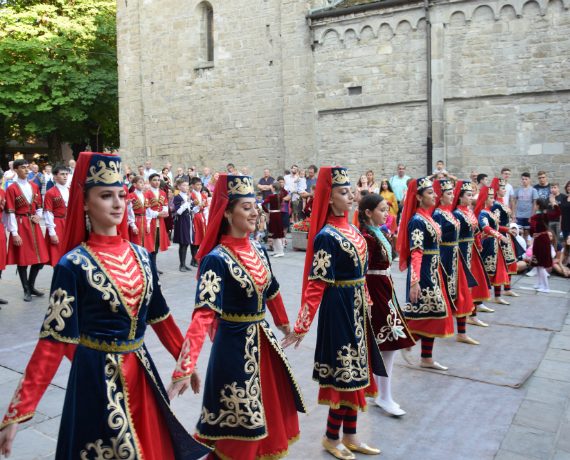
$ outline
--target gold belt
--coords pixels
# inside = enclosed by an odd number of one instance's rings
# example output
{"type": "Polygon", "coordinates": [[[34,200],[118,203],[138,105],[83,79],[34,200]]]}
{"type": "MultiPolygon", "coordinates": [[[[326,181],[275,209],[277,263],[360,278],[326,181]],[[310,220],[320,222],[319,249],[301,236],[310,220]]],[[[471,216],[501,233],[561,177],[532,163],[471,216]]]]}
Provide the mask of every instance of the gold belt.
{"type": "Polygon", "coordinates": [[[122,353],[136,351],[144,344],[144,338],[134,340],[116,341],[108,341],[94,338],[84,335],[80,335],[79,344],[91,349],[99,351],[115,353],[122,353]]]}
{"type": "Polygon", "coordinates": [[[423,254],[432,255],[439,255],[440,253],[439,249],[435,250],[423,250],[423,254]]]}
{"type": "Polygon", "coordinates": [[[357,279],[351,280],[340,280],[334,281],[333,286],[338,287],[351,287],[355,286],[362,285],[365,283],[365,277],[357,279]]]}
{"type": "Polygon", "coordinates": [[[227,313],[223,312],[221,315],[221,319],[231,322],[256,322],[261,321],[265,319],[265,312],[254,314],[247,314],[227,313]]]}
{"type": "Polygon", "coordinates": [[[459,239],[458,241],[459,243],[464,242],[473,242],[474,240],[474,238],[462,238],[464,239],[459,239]]]}
{"type": "Polygon", "coordinates": [[[457,246],[458,244],[458,242],[442,242],[441,241],[440,246],[457,246]]]}

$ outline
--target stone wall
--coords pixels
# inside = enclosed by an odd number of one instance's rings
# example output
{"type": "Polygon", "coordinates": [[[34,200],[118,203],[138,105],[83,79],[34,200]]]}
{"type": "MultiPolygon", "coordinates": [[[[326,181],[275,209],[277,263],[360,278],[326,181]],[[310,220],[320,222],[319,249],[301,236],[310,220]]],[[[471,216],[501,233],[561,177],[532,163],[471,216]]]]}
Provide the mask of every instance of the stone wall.
{"type": "MultiPolygon", "coordinates": [[[[379,175],[394,173],[397,162],[405,162],[413,175],[424,174],[428,166],[426,156],[427,122],[427,73],[426,20],[422,2],[307,20],[310,9],[328,3],[323,0],[270,0],[210,1],[214,11],[214,64],[200,61],[200,0],[118,0],[121,151],[131,165],[152,157],[158,166],[168,159],[176,165],[209,165],[219,169],[230,161],[239,166],[247,165],[258,175],[266,165],[277,171],[293,163],[344,163],[358,174],[372,167],[379,175]]],[[[494,174],[503,164],[511,167],[515,175],[525,170],[535,173],[544,167],[558,180],[567,180],[570,163],[569,99],[570,91],[570,0],[529,0],[435,1],[430,8],[431,22],[433,161],[443,159],[451,170],[465,176],[473,168],[494,174]]]]}
{"type": "MultiPolygon", "coordinates": [[[[570,11],[560,0],[546,2],[508,0],[499,2],[469,1],[436,2],[430,9],[431,22],[433,161],[443,159],[451,170],[466,177],[473,168],[493,175],[503,166],[511,167],[515,176],[524,171],[536,172],[544,168],[560,181],[569,180],[570,160],[569,100],[570,85],[570,11]]],[[[382,174],[392,174],[398,161],[406,162],[412,175],[424,174],[428,168],[426,155],[427,133],[427,58],[425,13],[420,2],[313,20],[311,26],[314,41],[315,85],[317,121],[316,134],[319,160],[343,162],[353,163],[360,172],[370,167],[382,174]],[[362,87],[356,93],[351,87],[362,87]]]]}

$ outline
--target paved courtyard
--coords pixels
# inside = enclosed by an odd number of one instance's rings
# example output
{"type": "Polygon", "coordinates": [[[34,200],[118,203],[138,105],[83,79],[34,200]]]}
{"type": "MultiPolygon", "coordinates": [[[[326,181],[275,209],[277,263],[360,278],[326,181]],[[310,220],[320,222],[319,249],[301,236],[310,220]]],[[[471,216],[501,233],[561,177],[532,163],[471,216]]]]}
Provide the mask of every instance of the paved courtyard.
{"type": "MultiPolygon", "coordinates": [[[[435,341],[434,357],[451,369],[444,374],[407,366],[398,355],[394,372],[394,397],[408,413],[400,419],[389,417],[372,404],[366,413],[359,415],[359,432],[362,440],[383,449],[383,459],[470,459],[477,460],[570,459],[570,320],[568,316],[570,282],[556,277],[550,278],[552,293],[537,295],[532,288],[535,278],[515,277],[513,285],[522,297],[512,300],[511,306],[496,306],[496,314],[480,314],[492,326],[486,329],[471,327],[468,333],[482,342],[479,347],[456,343],[453,339],[435,341]]],[[[0,312],[0,412],[4,412],[34,347],[47,304],[47,296],[29,303],[23,302],[21,289],[14,267],[8,267],[0,283],[0,296],[10,301],[0,312]]],[[[35,418],[20,427],[12,458],[21,460],[53,458],[66,384],[70,365],[65,361],[41,401],[35,418]]],[[[290,459],[332,459],[320,448],[320,439],[324,431],[327,408],[316,404],[317,386],[311,379],[316,323],[298,350],[286,350],[309,407],[309,413],[301,416],[301,438],[290,450],[290,459]]],[[[175,319],[185,333],[192,312],[196,273],[180,273],[177,269],[177,248],[173,247],[159,257],[159,266],[165,272],[161,279],[165,296],[172,309],[175,319]]],[[[294,252],[272,262],[280,284],[289,316],[293,322],[299,305],[304,253],[294,252]]],[[[174,411],[191,432],[199,414],[201,397],[188,393],[173,402],[174,411]]],[[[175,361],[160,345],[154,333],[149,329],[147,344],[164,380],[168,380],[175,361]]],[[[37,285],[48,293],[52,270],[48,266],[41,272],[37,285]]],[[[207,341],[197,367],[203,376],[210,346],[207,341]]],[[[404,274],[394,274],[399,298],[404,299],[404,274]]],[[[420,354],[417,346],[413,353],[420,354]]]]}

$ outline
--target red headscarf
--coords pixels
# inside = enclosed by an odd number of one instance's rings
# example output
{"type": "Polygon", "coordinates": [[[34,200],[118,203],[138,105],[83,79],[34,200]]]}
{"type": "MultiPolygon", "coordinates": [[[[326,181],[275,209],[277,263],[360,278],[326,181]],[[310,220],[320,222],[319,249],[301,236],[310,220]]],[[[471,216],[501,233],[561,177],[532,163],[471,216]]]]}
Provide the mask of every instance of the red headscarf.
{"type": "Polygon", "coordinates": [[[461,191],[462,186],[464,182],[465,181],[459,180],[458,180],[455,185],[454,192],[454,199],[452,205],[452,210],[456,209],[459,203],[459,199],[461,191]]]}
{"type": "Polygon", "coordinates": [[[481,211],[485,206],[485,203],[488,197],[489,193],[489,187],[485,186],[484,186],[480,188],[478,197],[474,210],[474,214],[478,217],[481,211]]]}
{"type": "MultiPolygon", "coordinates": [[[[120,162],[120,157],[112,154],[92,152],[80,152],[73,175],[72,181],[69,193],[69,199],[67,213],[69,223],[66,227],[65,234],[63,240],[63,253],[65,254],[80,244],[88,239],[85,215],[85,185],[90,166],[92,166],[92,160],[94,156],[100,156],[118,159],[120,162]]],[[[122,222],[117,228],[118,234],[124,238],[128,238],[127,209],[125,205],[125,211],[122,222]]],[[[119,184],[124,187],[123,183],[119,184]]]]}
{"type": "Polygon", "coordinates": [[[441,202],[441,198],[443,193],[442,188],[441,181],[437,179],[436,178],[433,182],[433,186],[434,192],[436,196],[435,205],[430,211],[433,215],[433,212],[436,208],[440,206],[441,202]]]}
{"type": "Polygon", "coordinates": [[[418,205],[418,201],[416,197],[417,191],[417,179],[415,179],[410,182],[407,190],[400,222],[398,230],[397,250],[399,255],[399,267],[401,271],[405,271],[408,266],[408,259],[410,255],[410,247],[407,227],[410,220],[416,212],[418,205]]]}
{"type": "Polygon", "coordinates": [[[314,194],[314,199],[312,208],[305,260],[303,276],[302,295],[302,304],[305,304],[305,296],[306,288],[313,261],[314,251],[314,240],[316,236],[325,225],[329,214],[329,206],[332,187],[332,166],[324,166],[320,167],[314,194]]]}
{"type": "Polygon", "coordinates": [[[200,245],[196,258],[199,261],[213,249],[219,243],[221,228],[225,212],[229,202],[229,197],[227,189],[227,174],[219,174],[213,194],[209,210],[208,224],[207,225],[204,239],[200,245]]]}
{"type": "Polygon", "coordinates": [[[494,199],[497,200],[499,199],[498,195],[498,191],[500,186],[500,180],[498,177],[494,177],[491,183],[491,186],[490,186],[494,191],[494,199]]]}

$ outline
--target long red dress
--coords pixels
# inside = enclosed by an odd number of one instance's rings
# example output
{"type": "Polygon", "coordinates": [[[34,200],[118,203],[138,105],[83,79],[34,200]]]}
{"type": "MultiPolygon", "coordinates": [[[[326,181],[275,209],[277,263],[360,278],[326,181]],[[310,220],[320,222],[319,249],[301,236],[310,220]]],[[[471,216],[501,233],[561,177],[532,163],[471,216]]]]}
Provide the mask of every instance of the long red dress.
{"type": "Polygon", "coordinates": [[[46,220],[46,228],[47,226],[47,213],[51,213],[56,228],[52,230],[48,228],[45,235],[46,245],[48,249],[51,266],[55,266],[63,254],[62,252],[63,248],[67,214],[67,204],[57,184],[46,192],[44,199],[44,217],[46,220]],[[54,231],[58,239],[58,244],[52,244],[50,231],[54,231]]]}
{"type": "Polygon", "coordinates": [[[137,234],[134,233],[130,222],[129,225],[129,240],[135,244],[141,246],[145,246],[145,237],[149,238],[147,233],[146,235],[146,216],[145,197],[143,192],[137,192],[136,190],[128,194],[127,201],[134,220],[133,225],[137,228],[138,232],[137,234]]]}
{"type": "Polygon", "coordinates": [[[49,256],[40,224],[32,222],[31,218],[37,214],[37,210],[42,208],[42,200],[39,188],[33,183],[29,183],[32,189],[32,199],[28,201],[20,185],[18,180],[9,186],[6,193],[6,201],[5,212],[15,215],[18,230],[18,234],[22,239],[24,243],[20,246],[14,245],[12,233],[10,235],[8,244],[7,265],[29,266],[36,264],[46,264],[49,260],[49,256]]]}
{"type": "Polygon", "coordinates": [[[159,189],[155,191],[152,188],[145,192],[145,208],[149,208],[153,215],[150,221],[150,233],[145,236],[144,247],[150,252],[166,251],[170,244],[167,230],[163,217],[159,217],[158,214],[163,211],[168,211],[168,202],[167,197],[164,191],[159,189]]]}
{"type": "Polygon", "coordinates": [[[254,248],[249,238],[233,238],[225,234],[219,244],[200,262],[200,279],[196,297],[196,305],[172,381],[177,381],[190,376],[194,370],[207,333],[214,341],[205,382],[202,415],[198,424],[196,438],[203,442],[214,444],[216,458],[239,460],[278,459],[287,455],[289,445],[298,439],[299,429],[296,401],[290,384],[296,387],[283,351],[272,336],[265,319],[253,318],[246,305],[253,299],[257,316],[264,317],[263,306],[264,298],[277,326],[288,325],[288,319],[277,284],[271,273],[267,255],[258,247],[254,248]],[[246,354],[246,373],[256,372],[258,361],[260,385],[256,384],[257,379],[251,378],[245,388],[241,387],[242,354],[246,354]],[[247,330],[258,331],[252,334],[246,333],[245,352],[240,345],[244,324],[247,330]],[[257,436],[244,432],[259,429],[262,424],[266,433],[257,436]],[[206,413],[219,414],[221,422],[211,422],[206,413]],[[265,414],[263,422],[254,422],[259,414],[265,414]],[[230,372],[224,381],[221,372],[230,372]],[[251,358],[258,352],[259,361],[251,358]],[[249,339],[255,348],[248,348],[249,339]],[[234,395],[228,400],[227,392],[234,395]],[[246,426],[242,435],[237,433],[246,426]],[[232,365],[238,368],[232,373],[232,365]],[[260,392],[261,404],[257,403],[260,392]]]}
{"type": "Polygon", "coordinates": [[[194,231],[193,236],[193,245],[199,246],[202,242],[205,235],[207,222],[206,221],[206,210],[208,206],[208,197],[206,193],[193,190],[190,195],[191,199],[193,202],[193,209],[194,213],[193,218],[194,231]]]}
{"type": "Polygon", "coordinates": [[[264,210],[269,213],[269,221],[268,228],[270,237],[275,238],[284,238],[285,236],[283,223],[281,215],[281,194],[273,193],[265,198],[263,205],[264,210]]]}

